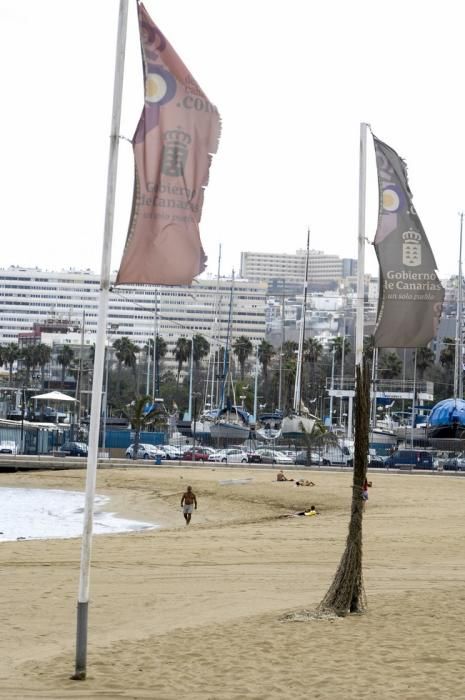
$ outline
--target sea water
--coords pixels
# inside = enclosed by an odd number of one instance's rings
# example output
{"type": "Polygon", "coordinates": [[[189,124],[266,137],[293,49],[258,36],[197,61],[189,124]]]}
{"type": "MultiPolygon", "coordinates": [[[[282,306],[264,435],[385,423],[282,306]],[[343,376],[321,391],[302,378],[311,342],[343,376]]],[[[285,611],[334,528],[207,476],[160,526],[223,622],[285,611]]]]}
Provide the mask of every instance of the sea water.
{"type": "MultiPolygon", "coordinates": [[[[83,529],[83,520],[85,500],[85,494],[82,492],[25,488],[0,488],[0,541],[81,537],[83,529]]],[[[160,526],[155,523],[151,523],[124,519],[113,513],[103,510],[104,505],[110,501],[108,497],[97,495],[94,502],[93,534],[108,534],[153,529],[160,526]]]]}

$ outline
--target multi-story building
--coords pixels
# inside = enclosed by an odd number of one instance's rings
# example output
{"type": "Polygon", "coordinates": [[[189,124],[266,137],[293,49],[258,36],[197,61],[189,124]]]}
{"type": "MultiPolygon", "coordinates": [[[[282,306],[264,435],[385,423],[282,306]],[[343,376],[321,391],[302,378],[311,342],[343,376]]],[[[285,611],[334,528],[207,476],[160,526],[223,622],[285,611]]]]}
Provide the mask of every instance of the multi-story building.
{"type": "MultiPolygon", "coordinates": [[[[218,280],[197,280],[190,286],[157,287],[146,285],[128,285],[112,288],[109,297],[108,322],[112,329],[112,339],[127,336],[140,347],[154,336],[155,329],[167,341],[169,354],[180,336],[204,335],[208,339],[214,335],[223,346],[226,340],[230,304],[232,299],[231,334],[232,340],[244,334],[254,343],[261,341],[265,335],[266,284],[236,279],[231,296],[232,279],[221,278],[218,280]]],[[[15,267],[0,271],[0,343],[18,342],[20,334],[30,334],[35,323],[42,327],[51,321],[69,324],[69,328],[75,330],[82,322],[84,311],[86,337],[96,334],[100,277],[90,272],[75,271],[53,272],[15,267]]]]}
{"type": "MultiPolygon", "coordinates": [[[[275,294],[279,293],[279,280],[283,284],[294,286],[296,283],[302,285],[305,278],[306,250],[299,250],[294,254],[285,254],[261,252],[241,252],[240,277],[254,282],[265,281],[271,285],[270,291],[275,294]]],[[[309,254],[309,284],[311,288],[316,289],[326,287],[336,286],[348,278],[352,278],[356,275],[357,265],[356,260],[340,258],[336,255],[330,255],[312,249],[309,254]]]]}

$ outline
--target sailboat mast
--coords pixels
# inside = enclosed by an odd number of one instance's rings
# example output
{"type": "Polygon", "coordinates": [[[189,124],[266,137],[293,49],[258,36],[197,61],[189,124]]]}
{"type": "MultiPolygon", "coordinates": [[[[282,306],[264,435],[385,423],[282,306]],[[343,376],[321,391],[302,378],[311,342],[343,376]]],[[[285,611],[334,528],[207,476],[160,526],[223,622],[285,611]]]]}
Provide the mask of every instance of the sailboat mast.
{"type": "Polygon", "coordinates": [[[306,313],[308,286],[309,260],[310,229],[308,227],[307,236],[306,261],[305,270],[305,276],[303,292],[302,315],[302,320],[300,329],[299,340],[298,354],[296,372],[296,377],[294,391],[294,399],[293,408],[295,413],[300,414],[301,398],[301,384],[303,364],[303,348],[305,337],[306,313]]]}
{"type": "Polygon", "coordinates": [[[207,379],[204,398],[204,408],[208,404],[208,389],[210,380],[210,410],[213,409],[215,386],[215,376],[217,372],[216,361],[216,353],[219,348],[219,324],[220,302],[220,296],[219,292],[220,282],[221,258],[221,243],[219,247],[216,285],[214,303],[213,307],[214,315],[213,325],[210,340],[210,351],[208,364],[207,379]],[[211,370],[211,379],[208,378],[211,370]]]}
{"type": "Polygon", "coordinates": [[[232,274],[228,317],[227,334],[223,362],[223,371],[221,391],[220,402],[220,409],[224,408],[225,389],[229,371],[229,357],[231,338],[232,312],[233,306],[233,297],[235,278],[235,274],[233,269],[232,274]]]}
{"type": "Polygon", "coordinates": [[[454,398],[463,398],[463,361],[462,357],[463,351],[463,332],[462,328],[463,322],[463,298],[462,275],[462,244],[463,222],[463,212],[460,213],[460,229],[459,252],[458,284],[457,291],[456,326],[454,376],[454,398]]]}

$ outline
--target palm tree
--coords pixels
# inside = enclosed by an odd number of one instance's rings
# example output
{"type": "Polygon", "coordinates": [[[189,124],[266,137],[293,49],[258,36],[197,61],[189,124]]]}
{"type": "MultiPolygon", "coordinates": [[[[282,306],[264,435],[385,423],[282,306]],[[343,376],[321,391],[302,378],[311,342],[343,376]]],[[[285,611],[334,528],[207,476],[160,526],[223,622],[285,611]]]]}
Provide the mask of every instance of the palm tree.
{"type": "Polygon", "coordinates": [[[287,359],[295,358],[298,351],[298,344],[294,341],[285,341],[282,346],[282,350],[284,358],[287,359]]]}
{"type": "Polygon", "coordinates": [[[136,380],[137,363],[136,354],[140,352],[140,348],[132,342],[127,336],[117,339],[113,342],[113,346],[118,364],[118,393],[121,393],[121,371],[123,366],[133,369],[134,379],[136,380]]]}
{"type": "Polygon", "coordinates": [[[263,377],[265,384],[267,383],[268,375],[268,370],[271,360],[275,353],[275,351],[272,344],[265,340],[262,340],[258,348],[258,358],[260,363],[262,367],[263,377]]]}
{"type": "Polygon", "coordinates": [[[379,364],[379,371],[383,373],[383,378],[388,379],[392,379],[398,377],[401,373],[402,367],[402,363],[396,352],[389,352],[382,355],[381,360],[379,364]]]}
{"type": "Polygon", "coordinates": [[[343,350],[346,356],[351,350],[351,345],[349,340],[343,336],[338,336],[334,338],[333,344],[335,353],[335,360],[340,363],[342,359],[343,350]]]}
{"type": "Polygon", "coordinates": [[[133,451],[133,459],[137,459],[138,455],[138,450],[140,442],[140,434],[144,427],[156,423],[164,423],[166,419],[166,415],[158,404],[151,405],[152,398],[148,395],[143,395],[135,399],[123,412],[130,422],[132,430],[135,432],[133,451]]]}
{"type": "Polygon", "coordinates": [[[29,387],[30,379],[30,374],[31,370],[36,366],[37,362],[35,347],[32,345],[27,345],[21,349],[20,353],[20,357],[26,369],[25,385],[29,387]]]}
{"type": "Polygon", "coordinates": [[[13,366],[15,361],[19,359],[20,355],[20,349],[17,343],[10,343],[2,349],[2,363],[7,365],[9,370],[9,383],[11,387],[12,381],[13,366]]]}
{"type": "MultiPolygon", "coordinates": [[[[159,397],[160,391],[160,360],[167,355],[167,344],[163,337],[157,334],[156,336],[155,359],[155,395],[159,397]]],[[[150,364],[150,361],[153,360],[154,339],[150,338],[145,345],[143,349],[147,359],[147,363],[150,364]]]]}
{"type": "Polygon", "coordinates": [[[454,368],[455,362],[455,339],[448,337],[444,337],[442,341],[444,346],[440,353],[439,361],[442,367],[449,372],[454,368]]]}
{"type": "Polygon", "coordinates": [[[419,347],[417,351],[416,365],[419,373],[419,378],[423,380],[424,371],[433,365],[435,357],[434,352],[430,348],[426,347],[419,347]]]}
{"type": "MultiPolygon", "coordinates": [[[[156,361],[157,367],[161,358],[166,357],[167,349],[167,344],[163,337],[157,334],[156,337],[156,347],[155,349],[156,361]]],[[[145,345],[143,349],[147,356],[148,357],[152,358],[153,356],[154,339],[150,338],[145,345]]]]}
{"type": "Polygon", "coordinates": [[[375,339],[374,335],[370,335],[365,337],[363,341],[363,353],[364,355],[370,363],[373,361],[373,358],[375,346],[375,339]]]}
{"type": "Polygon", "coordinates": [[[303,351],[305,360],[312,364],[317,363],[321,357],[323,353],[323,346],[320,341],[315,338],[308,338],[304,343],[303,351]]]}
{"type": "Polygon", "coordinates": [[[64,345],[58,353],[57,357],[57,361],[61,366],[61,386],[63,389],[65,378],[66,370],[71,364],[74,357],[74,352],[72,348],[68,345],[64,345]]]}
{"type": "Polygon", "coordinates": [[[245,370],[245,365],[248,358],[253,352],[253,346],[250,340],[245,336],[240,336],[234,341],[233,346],[233,351],[237,358],[240,366],[240,378],[242,382],[244,380],[245,370]]]}
{"type": "Polygon", "coordinates": [[[210,351],[210,345],[206,338],[200,334],[196,334],[193,338],[193,360],[196,367],[198,369],[200,362],[203,358],[208,356],[210,351]]]}
{"type": "Polygon", "coordinates": [[[45,369],[46,365],[50,362],[51,356],[51,347],[43,343],[41,343],[35,346],[37,364],[39,365],[41,373],[41,385],[43,390],[45,381],[44,379],[45,369]]]}
{"type": "Polygon", "coordinates": [[[317,366],[323,354],[323,344],[315,338],[308,338],[304,343],[303,349],[304,359],[309,365],[309,380],[308,384],[310,392],[310,396],[306,398],[313,398],[318,395],[317,366]]]}
{"type": "Polygon", "coordinates": [[[179,386],[180,373],[181,373],[183,364],[187,361],[190,356],[191,350],[191,342],[188,338],[180,337],[177,341],[175,347],[172,352],[174,356],[177,363],[177,379],[176,386],[179,386]]]}

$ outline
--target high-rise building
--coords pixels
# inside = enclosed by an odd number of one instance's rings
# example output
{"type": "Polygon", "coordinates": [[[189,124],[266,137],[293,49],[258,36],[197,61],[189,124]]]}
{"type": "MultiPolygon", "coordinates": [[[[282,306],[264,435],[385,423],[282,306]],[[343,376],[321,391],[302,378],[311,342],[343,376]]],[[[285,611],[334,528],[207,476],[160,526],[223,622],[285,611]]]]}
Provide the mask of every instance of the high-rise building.
{"type": "MultiPolygon", "coordinates": [[[[226,338],[232,285],[231,279],[222,278],[218,280],[196,279],[191,286],[156,287],[147,285],[128,285],[112,288],[109,297],[108,323],[112,328],[112,339],[126,336],[139,346],[154,336],[155,328],[167,343],[169,354],[180,336],[204,335],[208,339],[214,334],[224,346],[226,338]]],[[[84,310],[86,335],[96,333],[100,277],[90,272],[75,271],[53,272],[15,267],[0,271],[0,343],[18,342],[20,334],[31,333],[35,324],[44,326],[59,322],[62,328],[65,322],[74,330],[82,321],[84,310]]],[[[266,284],[235,279],[232,297],[231,334],[233,339],[245,334],[254,344],[265,337],[266,284]]]]}
{"type": "MultiPolygon", "coordinates": [[[[298,250],[295,254],[259,252],[241,252],[241,259],[240,274],[241,278],[256,282],[265,281],[269,284],[283,279],[288,284],[303,283],[305,276],[306,250],[298,250]]],[[[309,273],[308,278],[310,286],[316,288],[320,286],[336,285],[346,278],[356,276],[357,266],[356,260],[340,258],[336,255],[329,255],[319,251],[311,250],[309,256],[309,273]]],[[[279,289],[272,289],[272,293],[277,293],[279,289]]]]}

